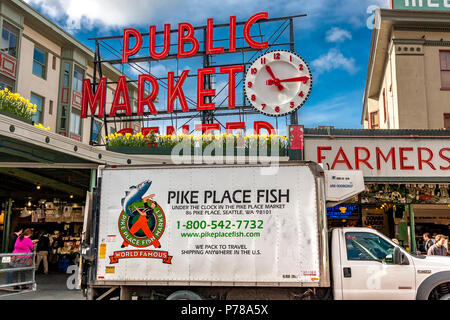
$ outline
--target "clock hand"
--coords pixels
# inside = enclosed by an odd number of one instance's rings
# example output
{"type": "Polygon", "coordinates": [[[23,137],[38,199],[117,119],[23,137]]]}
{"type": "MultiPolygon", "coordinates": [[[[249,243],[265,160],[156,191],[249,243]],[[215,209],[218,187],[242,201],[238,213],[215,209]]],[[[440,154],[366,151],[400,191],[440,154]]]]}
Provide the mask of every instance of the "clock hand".
{"type": "MultiPolygon", "coordinates": [[[[289,78],[287,79],[279,80],[278,79],[279,83],[286,82],[302,82],[306,84],[309,79],[309,78],[305,76],[303,77],[289,78]]],[[[275,81],[270,79],[266,81],[267,85],[271,85],[275,83],[275,81]]]]}
{"type": "Polygon", "coordinates": [[[278,78],[276,78],[270,66],[266,65],[266,70],[272,78],[273,80],[273,84],[275,84],[278,88],[279,91],[282,91],[284,88],[279,82],[278,78]]]}

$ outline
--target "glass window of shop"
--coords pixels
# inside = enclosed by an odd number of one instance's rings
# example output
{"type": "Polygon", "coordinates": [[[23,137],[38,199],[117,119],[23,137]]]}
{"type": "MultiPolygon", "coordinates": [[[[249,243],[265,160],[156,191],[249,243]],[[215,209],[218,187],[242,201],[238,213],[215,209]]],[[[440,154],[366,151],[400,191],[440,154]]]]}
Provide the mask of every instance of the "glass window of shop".
{"type": "Polygon", "coordinates": [[[33,116],[32,120],[36,123],[41,123],[43,120],[43,114],[44,98],[40,96],[33,93],[31,93],[30,100],[31,103],[36,105],[37,107],[37,111],[33,116]]]}
{"type": "Polygon", "coordinates": [[[66,62],[64,64],[63,84],[63,87],[69,87],[70,77],[70,64],[66,62]]]}
{"type": "Polygon", "coordinates": [[[80,68],[76,66],[75,67],[74,71],[73,84],[73,90],[80,92],[82,92],[82,84],[84,76],[84,71],[80,68]]]}
{"type": "Polygon", "coordinates": [[[32,72],[37,76],[44,79],[46,78],[46,72],[47,54],[43,51],[37,48],[34,48],[33,63],[33,65],[32,72]]]}
{"type": "Polygon", "coordinates": [[[63,105],[62,104],[61,110],[60,127],[61,130],[66,130],[66,126],[67,112],[67,106],[63,105]]]}
{"type": "Polygon", "coordinates": [[[14,88],[15,82],[11,79],[5,76],[1,75],[0,76],[0,89],[3,90],[6,88],[11,91],[14,91],[14,88]]]}
{"type": "Polygon", "coordinates": [[[5,21],[3,22],[2,31],[1,46],[0,48],[1,52],[6,53],[11,56],[17,58],[17,43],[19,31],[11,25],[5,21]]]}
{"type": "Polygon", "coordinates": [[[70,119],[70,132],[76,135],[81,136],[81,115],[80,111],[74,108],[72,108],[70,119]]]}

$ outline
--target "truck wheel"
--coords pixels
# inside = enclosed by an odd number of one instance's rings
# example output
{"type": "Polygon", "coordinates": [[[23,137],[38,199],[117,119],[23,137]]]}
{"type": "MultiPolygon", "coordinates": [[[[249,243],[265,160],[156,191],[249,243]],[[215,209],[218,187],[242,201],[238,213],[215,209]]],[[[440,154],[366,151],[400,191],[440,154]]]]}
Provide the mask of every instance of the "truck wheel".
{"type": "Polygon", "coordinates": [[[446,294],[446,295],[441,296],[439,300],[450,300],[450,294],[446,294]]]}
{"type": "Polygon", "coordinates": [[[202,300],[202,298],[197,294],[191,291],[185,290],[181,290],[173,293],[166,298],[166,300],[202,300]]]}

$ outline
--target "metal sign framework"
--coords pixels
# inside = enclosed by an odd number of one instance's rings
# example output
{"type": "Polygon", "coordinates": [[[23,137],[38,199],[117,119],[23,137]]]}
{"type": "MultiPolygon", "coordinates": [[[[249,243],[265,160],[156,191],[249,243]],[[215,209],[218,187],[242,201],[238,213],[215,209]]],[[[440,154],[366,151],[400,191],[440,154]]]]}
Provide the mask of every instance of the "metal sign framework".
{"type": "MultiPolygon", "coordinates": [[[[225,52],[218,54],[207,54],[205,50],[207,26],[194,27],[195,31],[203,32],[203,39],[198,42],[204,46],[192,57],[182,59],[201,58],[201,68],[215,67],[216,69],[223,66],[244,65],[246,68],[260,55],[276,49],[282,49],[295,52],[294,18],[306,17],[306,14],[295,15],[261,20],[255,23],[259,33],[252,36],[263,41],[268,41],[268,47],[264,49],[256,49],[249,46],[245,46],[244,41],[242,46],[236,46],[236,52],[225,52]],[[229,55],[231,62],[224,64],[214,64],[213,56],[229,55]],[[260,24],[275,24],[269,36],[265,36],[262,32],[260,24]],[[252,54],[250,58],[246,58],[245,53],[252,54]],[[286,41],[278,42],[283,36],[286,41]],[[239,61],[234,57],[240,54],[239,61]]],[[[226,128],[217,118],[227,116],[239,116],[239,121],[245,121],[246,116],[259,114],[247,100],[243,91],[242,96],[242,103],[233,109],[221,106],[225,100],[220,102],[215,110],[201,111],[192,108],[187,112],[180,109],[174,108],[173,113],[159,110],[157,115],[153,115],[148,111],[138,116],[134,111],[131,116],[121,115],[110,117],[105,113],[103,119],[91,114],[90,145],[104,145],[105,141],[102,136],[99,142],[93,140],[94,118],[101,120],[105,136],[109,135],[108,124],[113,123],[116,129],[118,123],[147,122],[169,120],[176,123],[174,126],[176,131],[195,119],[201,120],[202,124],[219,123],[221,127],[226,128]],[[178,125],[178,120],[186,120],[182,125],[178,125]]],[[[157,77],[143,67],[141,63],[148,63],[150,67],[152,62],[161,63],[160,59],[156,60],[149,56],[130,57],[128,63],[122,63],[122,51],[123,35],[116,36],[89,38],[88,40],[95,41],[94,70],[92,88],[95,93],[100,79],[103,77],[103,64],[108,63],[119,68],[123,74],[126,66],[135,72],[149,74],[155,77],[160,87],[167,89],[167,77],[157,77]],[[107,58],[102,58],[101,50],[106,53],[107,58]],[[114,46],[120,41],[120,49],[114,46]]],[[[205,96],[205,103],[213,103],[229,84],[225,84],[222,88],[217,88],[215,96],[205,96]]],[[[204,88],[210,90],[213,86],[213,78],[217,73],[204,76],[204,88]]],[[[298,124],[298,111],[285,116],[287,123],[294,125],[298,124]]],[[[162,61],[177,59],[178,64],[177,54],[170,52],[162,61]]],[[[192,106],[196,107],[197,101],[186,95],[186,102],[192,106]]],[[[213,30],[230,27],[229,23],[215,25],[213,30]]],[[[243,79],[236,80],[235,89],[242,85],[243,79]]],[[[119,83],[116,81],[108,81],[106,85],[113,85],[119,83]]],[[[225,38],[212,40],[216,42],[229,40],[225,38]]],[[[137,83],[139,80],[127,80],[127,83],[137,83]]],[[[242,26],[246,22],[237,22],[235,26],[242,26]]],[[[178,29],[172,29],[171,34],[178,33],[178,29]]],[[[164,34],[164,31],[157,31],[156,35],[164,34]]],[[[189,74],[188,78],[198,76],[195,74],[189,74]]],[[[143,37],[149,37],[149,33],[143,33],[143,37]]],[[[170,43],[170,49],[178,45],[170,43]]],[[[179,79],[178,72],[173,79],[179,79]]],[[[237,42],[244,37],[236,37],[237,42]]],[[[278,118],[276,118],[276,125],[278,130],[278,118]]],[[[101,135],[102,127],[97,134],[101,135]]]]}

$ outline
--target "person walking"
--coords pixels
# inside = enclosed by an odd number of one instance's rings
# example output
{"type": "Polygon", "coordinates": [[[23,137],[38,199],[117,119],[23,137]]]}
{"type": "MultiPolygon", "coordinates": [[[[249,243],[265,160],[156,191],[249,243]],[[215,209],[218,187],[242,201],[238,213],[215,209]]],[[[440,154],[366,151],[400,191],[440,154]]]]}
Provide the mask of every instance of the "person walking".
{"type": "MultiPolygon", "coordinates": [[[[27,228],[17,239],[15,243],[13,253],[31,253],[34,251],[35,241],[33,241],[29,238],[33,235],[32,229],[27,228]]],[[[31,255],[22,255],[18,256],[12,256],[11,263],[13,267],[17,268],[30,267],[33,263],[33,259],[31,255]]],[[[19,280],[19,282],[26,282],[26,271],[17,271],[19,280]]],[[[25,289],[28,287],[24,285],[20,289],[25,289]]]]}
{"type": "Polygon", "coordinates": [[[45,276],[46,275],[48,274],[48,257],[50,248],[50,244],[49,235],[44,231],[46,230],[40,230],[39,233],[37,245],[36,249],[37,253],[36,266],[36,270],[37,272],[40,266],[42,260],[43,263],[44,271],[45,276]]]}
{"type": "Polygon", "coordinates": [[[447,249],[444,244],[448,238],[447,236],[441,234],[437,234],[435,238],[436,242],[435,244],[431,246],[428,250],[428,255],[434,255],[447,256],[448,252],[447,253],[447,249]]]}
{"type": "Polygon", "coordinates": [[[424,245],[425,253],[427,253],[430,247],[434,245],[435,244],[435,240],[431,237],[430,232],[429,234],[428,232],[423,234],[423,239],[425,243],[424,245]]]}

